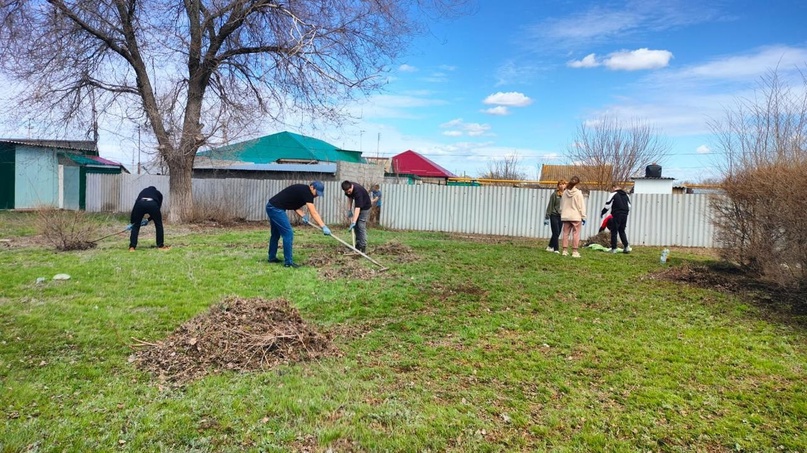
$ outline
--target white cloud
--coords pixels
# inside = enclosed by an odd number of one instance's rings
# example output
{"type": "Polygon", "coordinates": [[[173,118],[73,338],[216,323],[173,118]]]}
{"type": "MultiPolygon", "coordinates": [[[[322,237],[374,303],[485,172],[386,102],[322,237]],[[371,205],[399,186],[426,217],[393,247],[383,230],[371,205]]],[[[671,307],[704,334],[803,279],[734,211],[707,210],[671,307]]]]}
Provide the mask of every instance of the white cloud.
{"type": "Polygon", "coordinates": [[[651,50],[646,48],[643,48],[631,51],[623,51],[611,53],[602,63],[611,70],[623,70],[632,71],[637,70],[658,69],[668,66],[669,62],[673,57],[672,53],[666,50],[651,50]]]}
{"type": "Polygon", "coordinates": [[[418,118],[421,113],[424,109],[445,105],[446,101],[435,98],[433,92],[424,91],[400,95],[380,94],[371,96],[360,102],[347,106],[346,111],[352,116],[356,118],[370,117],[378,119],[379,118],[406,118],[413,119],[418,118]]]}
{"type": "Polygon", "coordinates": [[[801,47],[775,46],[769,46],[755,49],[745,54],[722,57],[700,65],[692,66],[680,72],[676,77],[682,77],[704,79],[739,79],[758,78],[773,69],[786,72],[793,71],[797,68],[802,67],[807,59],[807,48],[801,47]]]}
{"type": "Polygon", "coordinates": [[[709,146],[705,145],[700,145],[702,146],[697,147],[696,152],[699,154],[707,154],[711,153],[711,149],[709,146]]]}
{"type": "Polygon", "coordinates": [[[574,60],[567,63],[567,66],[574,68],[590,68],[600,66],[600,63],[596,60],[596,56],[593,52],[585,57],[581,60],[574,60]]]}
{"type": "Polygon", "coordinates": [[[588,55],[581,60],[574,60],[567,62],[567,66],[573,68],[591,68],[603,65],[612,70],[624,70],[629,71],[640,70],[657,69],[665,67],[669,65],[669,61],[673,58],[673,54],[666,50],[652,50],[645,48],[630,51],[626,50],[612,53],[601,59],[597,59],[596,54],[592,53],[588,55]]]}
{"type": "Polygon", "coordinates": [[[403,64],[399,66],[398,70],[401,72],[409,72],[409,73],[418,71],[417,67],[406,64],[403,64]]]}
{"type": "Polygon", "coordinates": [[[444,72],[435,72],[430,75],[422,78],[423,81],[433,83],[444,83],[449,80],[448,75],[444,72]]]}
{"type": "Polygon", "coordinates": [[[486,134],[490,130],[490,126],[486,124],[474,123],[470,123],[466,125],[466,131],[469,136],[481,136],[486,134]]]}
{"type": "Polygon", "coordinates": [[[505,116],[510,114],[510,112],[506,106],[498,106],[483,110],[481,112],[486,113],[492,115],[501,116],[505,116]]]}
{"type": "Polygon", "coordinates": [[[449,128],[458,127],[463,124],[463,120],[460,118],[456,119],[454,119],[440,125],[441,128],[449,128]]]}
{"type": "Polygon", "coordinates": [[[641,36],[648,33],[680,28],[691,25],[713,21],[717,16],[721,20],[730,20],[715,5],[697,4],[684,0],[645,0],[620,2],[621,6],[605,6],[600,2],[592,2],[593,6],[585,10],[566,16],[548,18],[531,26],[525,41],[542,50],[549,48],[566,49],[578,48],[582,45],[592,45],[617,38],[622,39],[632,36],[641,36]]]}
{"type": "Polygon", "coordinates": [[[486,135],[491,128],[491,126],[487,124],[475,123],[466,123],[461,119],[455,119],[448,122],[441,124],[440,128],[449,130],[442,133],[446,135],[455,137],[465,135],[475,137],[486,135]]]}
{"type": "Polygon", "coordinates": [[[523,107],[531,104],[532,100],[523,94],[518,92],[498,92],[491,95],[484,99],[483,104],[519,107],[523,107]]]}

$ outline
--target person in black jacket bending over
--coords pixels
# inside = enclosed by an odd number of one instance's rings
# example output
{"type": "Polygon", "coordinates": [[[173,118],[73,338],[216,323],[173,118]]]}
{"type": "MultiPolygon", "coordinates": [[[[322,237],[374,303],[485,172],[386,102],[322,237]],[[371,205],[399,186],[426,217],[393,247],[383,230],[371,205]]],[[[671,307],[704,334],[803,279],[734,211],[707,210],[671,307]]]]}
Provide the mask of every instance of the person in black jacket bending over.
{"type": "Polygon", "coordinates": [[[164,245],[164,232],[161,211],[161,207],[163,200],[163,194],[153,186],[149,186],[141,191],[138,195],[130,216],[131,227],[129,251],[134,252],[137,246],[140,227],[145,215],[148,215],[150,220],[154,222],[156,230],[156,245],[161,251],[170,249],[164,245]]]}
{"type": "Polygon", "coordinates": [[[367,190],[357,183],[346,180],[341,183],[342,189],[349,200],[349,207],[348,205],[350,224],[348,231],[355,229],[356,235],[356,249],[364,253],[366,252],[367,238],[367,221],[369,217],[371,206],[371,199],[367,190]]]}
{"type": "Polygon", "coordinates": [[[629,197],[625,191],[617,183],[612,186],[612,191],[607,200],[604,207],[601,212],[601,217],[605,216],[609,209],[611,210],[613,227],[609,227],[611,234],[611,253],[617,253],[617,236],[618,234],[624,248],[624,253],[630,253],[631,249],[629,245],[625,230],[631,206],[631,202],[629,197]]]}
{"type": "Polygon", "coordinates": [[[323,196],[324,184],[320,181],[314,181],[309,184],[293,184],[280,191],[266,203],[266,212],[270,222],[271,231],[268,252],[268,261],[273,264],[282,262],[277,257],[279,241],[282,236],[283,242],[283,262],[285,267],[296,268],[300,266],[293,261],[293,230],[288,218],[286,210],[294,210],[302,219],[302,223],[309,223],[309,216],[322,230],[325,235],[331,235],[330,229],[324,224],[313,203],[315,198],[323,196]],[[301,209],[307,207],[308,214],[301,209]]]}

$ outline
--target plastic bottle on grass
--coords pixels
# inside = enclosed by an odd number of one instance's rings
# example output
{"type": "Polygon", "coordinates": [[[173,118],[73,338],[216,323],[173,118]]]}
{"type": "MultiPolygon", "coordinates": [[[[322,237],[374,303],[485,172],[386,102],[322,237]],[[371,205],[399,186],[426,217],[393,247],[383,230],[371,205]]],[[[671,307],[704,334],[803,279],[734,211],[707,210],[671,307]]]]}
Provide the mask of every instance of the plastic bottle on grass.
{"type": "Polygon", "coordinates": [[[664,248],[661,254],[660,261],[661,264],[665,264],[667,261],[667,259],[669,254],[669,250],[670,249],[664,248]]]}

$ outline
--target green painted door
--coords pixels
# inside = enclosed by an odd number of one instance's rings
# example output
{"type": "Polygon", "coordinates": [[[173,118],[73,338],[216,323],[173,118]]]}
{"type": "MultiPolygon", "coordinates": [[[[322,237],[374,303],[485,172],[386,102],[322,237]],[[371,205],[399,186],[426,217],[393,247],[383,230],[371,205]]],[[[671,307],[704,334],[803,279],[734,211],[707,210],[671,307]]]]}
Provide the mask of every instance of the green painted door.
{"type": "Polygon", "coordinates": [[[15,166],[15,156],[14,145],[7,143],[0,143],[0,209],[14,209],[15,166]]]}

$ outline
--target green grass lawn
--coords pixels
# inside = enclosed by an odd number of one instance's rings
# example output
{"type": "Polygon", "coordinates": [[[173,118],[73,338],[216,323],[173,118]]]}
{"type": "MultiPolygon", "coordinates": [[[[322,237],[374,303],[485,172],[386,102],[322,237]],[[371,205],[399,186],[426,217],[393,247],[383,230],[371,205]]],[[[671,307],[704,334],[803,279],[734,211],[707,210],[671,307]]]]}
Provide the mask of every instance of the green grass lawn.
{"type": "MultiPolygon", "coordinates": [[[[457,451],[699,451],[807,451],[807,336],[801,324],[778,321],[744,298],[653,277],[661,268],[658,247],[635,247],[630,256],[583,250],[581,260],[545,252],[546,240],[370,230],[368,254],[391,269],[377,275],[371,262],[356,258],[360,270],[323,278],[331,264],[290,269],[266,262],[268,225],[228,228],[166,227],[167,253],[154,248],[153,226],[144,228],[139,251],[129,254],[127,237],[113,236],[89,251],[59,252],[35,239],[30,214],[0,212],[0,247],[0,451],[457,451]],[[156,342],[229,296],[289,300],[308,323],[333,336],[339,356],[252,373],[221,372],[181,386],[167,385],[131,363],[135,339],[156,342]],[[393,241],[411,249],[412,261],[372,251],[393,241]],[[57,273],[70,274],[70,281],[50,280],[57,273]]],[[[342,245],[309,227],[298,227],[295,236],[295,262],[342,251],[342,245]]],[[[707,262],[710,255],[698,250],[674,250],[666,267],[707,262]]],[[[103,217],[108,233],[126,224],[125,218],[103,217]]],[[[342,228],[333,229],[343,239],[349,238],[342,228]]]]}

